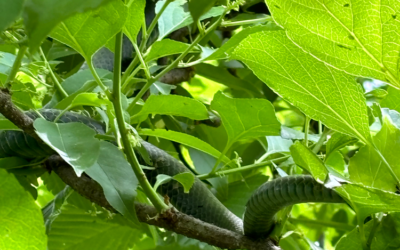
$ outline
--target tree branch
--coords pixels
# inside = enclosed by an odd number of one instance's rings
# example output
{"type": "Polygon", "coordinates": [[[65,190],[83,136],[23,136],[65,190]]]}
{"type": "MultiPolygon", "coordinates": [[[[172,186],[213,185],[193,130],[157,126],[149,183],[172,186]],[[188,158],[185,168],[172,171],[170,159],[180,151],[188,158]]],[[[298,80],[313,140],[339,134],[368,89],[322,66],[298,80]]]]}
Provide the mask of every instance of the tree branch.
{"type": "MultiPolygon", "coordinates": [[[[233,249],[266,250],[280,250],[271,239],[253,240],[245,236],[207,223],[173,209],[168,210],[166,213],[158,214],[156,209],[150,205],[136,203],[135,206],[138,218],[141,222],[163,228],[207,243],[222,248],[233,249]]],[[[115,211],[106,199],[103,190],[99,184],[84,174],[80,177],[77,177],[72,167],[62,160],[61,156],[56,155],[49,157],[46,166],[51,169],[68,185],[84,197],[101,206],[115,213],[115,211]]],[[[34,136],[38,139],[34,131],[33,124],[33,120],[31,119],[22,112],[12,103],[10,95],[2,90],[0,90],[0,112],[13,123],[27,133],[34,136]]]]}

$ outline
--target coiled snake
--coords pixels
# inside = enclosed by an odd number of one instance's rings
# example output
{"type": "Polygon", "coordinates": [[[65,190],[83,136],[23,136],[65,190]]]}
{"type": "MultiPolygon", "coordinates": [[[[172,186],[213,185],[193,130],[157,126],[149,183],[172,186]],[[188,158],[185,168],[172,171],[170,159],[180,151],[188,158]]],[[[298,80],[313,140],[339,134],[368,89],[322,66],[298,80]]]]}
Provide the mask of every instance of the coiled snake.
{"type": "MultiPolygon", "coordinates": [[[[166,183],[159,188],[159,192],[163,195],[168,195],[172,204],[182,212],[214,225],[255,238],[268,236],[275,223],[274,215],[281,209],[292,204],[311,202],[344,203],[343,199],[332,190],[315,181],[311,176],[303,175],[284,177],[267,182],[258,188],[247,203],[243,221],[231,212],[214,196],[203,182],[197,179],[188,194],[184,192],[183,188],[175,182],[166,183]]],[[[45,145],[36,142],[34,138],[20,131],[12,131],[0,131],[0,158],[14,156],[32,159],[41,156],[51,156],[54,151],[45,145]]],[[[145,141],[143,144],[151,159],[155,170],[146,170],[146,176],[153,185],[158,174],[164,174],[172,176],[182,172],[190,172],[183,164],[164,151],[145,141]]],[[[67,112],[57,121],[62,123],[77,122],[85,124],[100,133],[105,133],[103,124],[95,120],[73,112],[67,112]]],[[[45,119],[52,121],[57,117],[60,111],[52,109],[45,109],[40,111],[45,119]]],[[[32,112],[26,112],[34,120],[38,115],[32,112]]],[[[144,161],[140,163],[146,165],[144,161]]]]}

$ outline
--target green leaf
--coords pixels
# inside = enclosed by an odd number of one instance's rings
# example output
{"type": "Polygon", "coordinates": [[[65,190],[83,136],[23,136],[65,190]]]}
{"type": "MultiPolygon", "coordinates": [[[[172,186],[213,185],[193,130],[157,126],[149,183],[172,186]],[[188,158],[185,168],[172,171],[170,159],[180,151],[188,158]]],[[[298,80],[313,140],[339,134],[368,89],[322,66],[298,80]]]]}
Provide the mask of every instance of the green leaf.
{"type": "Polygon", "coordinates": [[[290,148],[291,153],[294,160],[296,164],[309,172],[318,182],[323,183],[324,183],[327,177],[328,173],[328,172],[324,164],[318,157],[318,156],[300,142],[296,141],[290,148]]]}
{"type": "Polygon", "coordinates": [[[262,31],[268,31],[281,30],[281,27],[280,27],[274,23],[269,23],[265,25],[259,25],[251,27],[246,28],[236,34],[225,43],[215,52],[206,60],[213,60],[229,58],[236,47],[241,41],[251,34],[256,33],[262,31]]]}
{"type": "Polygon", "coordinates": [[[10,72],[16,57],[14,54],[9,53],[0,51],[0,74],[4,74],[4,75],[8,76],[10,72]]]}
{"type": "Polygon", "coordinates": [[[372,241],[371,250],[391,250],[400,248],[400,213],[391,213],[385,216],[384,216],[376,231],[374,236],[374,240],[372,241]]]}
{"type": "Polygon", "coordinates": [[[69,196],[73,191],[72,187],[67,186],[55,196],[53,200],[46,205],[42,210],[46,228],[46,233],[49,234],[53,221],[60,215],[62,207],[69,196]]]}
{"type": "Polygon", "coordinates": [[[144,18],[144,11],[146,3],[146,0],[129,0],[127,3],[128,10],[126,22],[124,28],[124,33],[132,42],[136,42],[137,36],[139,32],[140,28],[141,29],[144,18]]]}
{"type": "Polygon", "coordinates": [[[65,1],[41,0],[26,0],[24,5],[23,16],[25,25],[29,38],[29,43],[31,50],[37,49],[42,41],[51,31],[58,24],[62,21],[75,14],[92,10],[97,8],[110,2],[112,0],[92,0],[88,1],[72,0],[65,1]]]}
{"type": "Polygon", "coordinates": [[[157,191],[158,187],[163,184],[170,182],[172,179],[172,177],[168,175],[162,174],[158,174],[160,175],[157,175],[155,184],[154,185],[153,189],[156,191],[157,191]]]}
{"type": "Polygon", "coordinates": [[[0,168],[6,169],[10,169],[19,168],[29,164],[29,162],[22,158],[16,157],[8,157],[4,158],[0,158],[0,168]]]}
{"type": "MultiPolygon", "coordinates": [[[[102,249],[125,250],[130,248],[143,237],[143,233],[130,227],[117,223],[116,219],[120,216],[118,215],[109,216],[107,219],[103,219],[99,216],[102,214],[108,215],[103,210],[97,211],[100,208],[90,207],[90,210],[84,210],[70,204],[66,204],[62,209],[61,214],[53,221],[52,228],[48,236],[48,249],[58,250],[67,249],[102,249]]],[[[70,202],[71,197],[67,200],[70,202]]]]}
{"type": "Polygon", "coordinates": [[[35,203],[31,195],[27,193],[12,174],[8,174],[5,170],[0,169],[0,236],[0,249],[32,249],[45,250],[47,246],[43,217],[39,207],[35,203]]]}
{"type": "MultiPolygon", "coordinates": [[[[361,239],[360,231],[358,227],[356,228],[355,228],[349,233],[343,236],[338,242],[335,248],[337,250],[359,250],[363,249],[361,239]]],[[[363,226],[366,234],[369,235],[367,234],[371,231],[372,225],[373,223],[369,222],[363,226]]]]}
{"type": "Polygon", "coordinates": [[[134,222],[139,223],[137,219],[134,207],[134,202],[136,195],[136,189],[138,185],[138,181],[130,165],[125,158],[123,153],[115,146],[108,142],[102,141],[100,144],[100,153],[96,163],[91,167],[85,171],[89,176],[101,185],[107,200],[118,212],[134,222]]]}
{"type": "Polygon", "coordinates": [[[152,95],[146,102],[141,111],[137,114],[131,117],[131,123],[137,123],[146,120],[149,114],[159,114],[181,116],[189,118],[195,120],[204,120],[208,119],[208,113],[206,107],[200,102],[194,99],[182,96],[174,95],[152,95]]]}
{"type": "Polygon", "coordinates": [[[339,133],[334,133],[328,141],[326,147],[326,155],[325,160],[327,161],[331,155],[331,154],[340,149],[350,144],[357,142],[357,139],[347,135],[339,133]]]}
{"type": "Polygon", "coordinates": [[[180,42],[173,40],[168,39],[164,39],[156,42],[151,46],[150,50],[145,58],[147,62],[154,60],[161,57],[178,54],[182,53],[191,45],[189,44],[180,42]]]}
{"type": "Polygon", "coordinates": [[[212,102],[211,103],[211,108],[219,113],[223,124],[228,134],[228,145],[232,145],[235,141],[246,139],[251,139],[269,135],[280,135],[280,128],[281,126],[275,115],[274,109],[271,103],[264,99],[233,99],[226,96],[220,92],[216,93],[212,102]]]}
{"type": "Polygon", "coordinates": [[[14,0],[10,1],[1,1],[0,4],[0,32],[1,32],[13,23],[19,16],[22,10],[24,2],[24,0],[14,0]]]}
{"type": "Polygon", "coordinates": [[[264,175],[256,175],[243,180],[245,181],[241,180],[230,183],[228,187],[230,195],[223,197],[222,203],[231,211],[237,216],[242,217],[245,211],[247,201],[249,200],[254,191],[269,179],[269,177],[264,175]]]}
{"type": "Polygon", "coordinates": [[[368,216],[375,213],[384,212],[400,212],[400,195],[382,190],[357,184],[346,184],[335,189],[351,206],[357,214],[357,217],[362,221],[368,216]]]}
{"type": "Polygon", "coordinates": [[[66,98],[57,104],[55,108],[58,109],[70,109],[77,106],[91,106],[98,107],[105,106],[112,107],[112,103],[108,100],[100,98],[98,93],[80,93],[76,95],[72,95],[66,98]]]}
{"type": "MultiPolygon", "coordinates": [[[[193,19],[190,14],[185,8],[186,0],[175,0],[170,3],[164,11],[161,16],[158,22],[159,35],[158,39],[159,41],[172,32],[176,30],[189,25],[193,23],[193,19]]],[[[225,7],[219,6],[218,7],[214,7],[209,11],[205,14],[200,17],[199,20],[203,20],[204,19],[221,15],[225,11],[225,7]]],[[[166,1],[164,0],[156,2],[156,13],[158,13],[166,1]]]]}
{"type": "Polygon", "coordinates": [[[176,86],[168,84],[163,83],[158,81],[155,81],[150,87],[150,93],[154,95],[162,94],[163,95],[169,95],[173,89],[176,89],[176,86]]]}
{"type": "Polygon", "coordinates": [[[20,130],[19,128],[6,118],[4,116],[0,115],[0,130],[20,130]]]}
{"type": "MultiPolygon", "coordinates": [[[[161,138],[177,142],[182,144],[186,146],[194,148],[210,155],[216,158],[219,158],[221,154],[219,151],[207,143],[193,136],[186,134],[174,131],[169,130],[169,131],[162,129],[150,130],[152,129],[143,129],[138,131],[140,136],[152,136],[161,138]]],[[[226,163],[230,162],[229,158],[223,157],[222,161],[226,163]]]]}
{"type": "Polygon", "coordinates": [[[290,152],[290,148],[293,144],[292,140],[284,139],[280,136],[268,136],[266,137],[268,145],[267,151],[267,155],[270,155],[275,153],[279,153],[290,152]]]}
{"type": "Polygon", "coordinates": [[[288,37],[301,48],[317,57],[317,58],[351,74],[361,76],[370,77],[388,82],[396,88],[400,88],[398,53],[400,49],[400,24],[399,20],[400,4],[398,0],[348,1],[304,1],[300,2],[293,0],[266,0],[274,20],[285,29],[288,37]]]}
{"type": "MultiPolygon", "coordinates": [[[[396,186],[397,182],[391,174],[374,147],[367,145],[362,147],[356,155],[350,159],[349,169],[350,179],[355,182],[363,184],[367,186],[389,191],[396,191],[396,186]]],[[[374,138],[375,145],[384,157],[394,171],[397,177],[400,178],[400,162],[398,158],[398,153],[400,150],[400,131],[393,123],[389,116],[385,115],[383,118],[383,124],[382,128],[374,138]]]]}
{"type": "Polygon", "coordinates": [[[184,193],[189,193],[190,190],[193,185],[195,180],[195,176],[191,173],[188,172],[184,173],[180,173],[174,176],[173,175],[173,179],[179,182],[184,188],[184,193]]]}
{"type": "Polygon", "coordinates": [[[199,20],[199,18],[213,7],[216,1],[217,0],[190,0],[188,4],[190,13],[195,23],[199,20]]]}
{"type": "Polygon", "coordinates": [[[81,176],[82,173],[96,163],[100,149],[100,141],[94,138],[96,131],[81,123],[72,123],[58,124],[44,120],[43,118],[39,118],[34,121],[34,126],[39,137],[49,146],[54,150],[69,164],[73,167],[78,177],[81,176]]]}
{"type": "Polygon", "coordinates": [[[286,36],[284,31],[274,31],[272,32],[259,32],[250,35],[239,44],[233,53],[234,58],[242,61],[263,81],[272,89],[307,115],[313,119],[321,121],[327,126],[343,133],[355,136],[365,143],[371,143],[368,121],[367,109],[363,92],[359,84],[355,82],[354,77],[343,72],[330,67],[319,61],[296,46],[286,36]]]}
{"type": "Polygon", "coordinates": [[[382,100],[380,104],[381,104],[381,107],[386,107],[393,110],[400,112],[400,90],[396,89],[392,87],[389,87],[388,90],[388,94],[385,99],[382,100]]]}
{"type": "Polygon", "coordinates": [[[52,32],[50,36],[59,41],[72,47],[84,57],[86,61],[90,61],[93,54],[103,46],[118,32],[121,30],[125,22],[127,15],[127,7],[119,0],[113,0],[108,4],[103,6],[98,9],[75,15],[60,23],[52,32]]]}

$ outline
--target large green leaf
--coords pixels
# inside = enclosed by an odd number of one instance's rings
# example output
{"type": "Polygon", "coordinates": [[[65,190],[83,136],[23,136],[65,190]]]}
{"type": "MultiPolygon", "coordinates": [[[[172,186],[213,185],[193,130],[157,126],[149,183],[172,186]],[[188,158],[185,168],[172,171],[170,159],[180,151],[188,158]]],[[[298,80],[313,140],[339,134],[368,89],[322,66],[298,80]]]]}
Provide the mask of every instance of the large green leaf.
{"type": "MultiPolygon", "coordinates": [[[[219,151],[207,143],[193,136],[186,134],[170,130],[169,131],[162,129],[150,130],[152,129],[143,129],[138,131],[139,135],[144,136],[153,136],[181,143],[181,144],[197,149],[210,155],[216,158],[219,158],[221,154],[219,151]]],[[[223,157],[222,161],[226,163],[230,161],[228,157],[223,157]]]]}
{"type": "Polygon", "coordinates": [[[357,214],[360,221],[362,221],[368,216],[375,213],[384,212],[400,212],[400,195],[390,192],[370,187],[366,187],[362,185],[356,184],[345,184],[335,189],[343,198],[347,200],[357,214]]]}
{"type": "Polygon", "coordinates": [[[111,0],[90,0],[86,1],[76,0],[65,0],[61,1],[45,0],[26,0],[23,13],[23,17],[28,34],[30,47],[34,50],[39,46],[41,42],[51,31],[54,27],[62,21],[75,14],[84,12],[95,9],[110,2],[111,0]]]}
{"type": "Polygon", "coordinates": [[[90,11],[73,16],[62,22],[53,30],[50,36],[57,40],[70,46],[80,53],[89,62],[92,56],[92,55],[110,40],[115,34],[121,30],[126,20],[128,10],[121,0],[114,0],[111,2],[96,10],[90,11]]]}
{"type": "Polygon", "coordinates": [[[138,223],[134,207],[134,202],[136,195],[136,189],[138,185],[138,181],[134,173],[132,168],[125,158],[123,153],[115,146],[108,142],[100,142],[100,153],[96,163],[91,167],[85,171],[89,176],[101,185],[107,200],[118,212],[133,221],[138,223]]]}
{"type": "MultiPolygon", "coordinates": [[[[350,179],[355,182],[363,184],[367,186],[389,191],[396,191],[396,186],[397,182],[391,174],[374,147],[368,145],[361,148],[357,154],[350,159],[349,169],[350,179]]],[[[382,154],[393,170],[398,178],[400,178],[400,162],[398,157],[400,150],[400,130],[394,125],[389,116],[383,116],[383,124],[382,128],[374,138],[374,141],[377,148],[382,154]]]]}
{"type": "Polygon", "coordinates": [[[8,174],[5,170],[0,169],[0,241],[0,249],[26,249],[45,250],[47,245],[43,217],[39,207],[35,203],[31,195],[25,191],[23,187],[19,184],[17,180],[12,174],[8,174]]]}
{"type": "Polygon", "coordinates": [[[364,96],[361,87],[355,82],[355,78],[343,72],[330,67],[319,61],[292,43],[286,36],[285,31],[273,31],[271,32],[259,32],[250,35],[240,43],[233,53],[233,57],[242,61],[262,80],[271,88],[291,103],[299,108],[307,115],[313,119],[322,121],[326,126],[346,134],[352,135],[367,143],[371,143],[368,121],[367,109],[364,96]]]}
{"type": "Polygon", "coordinates": [[[126,4],[128,8],[128,12],[126,22],[124,28],[124,33],[132,42],[136,42],[137,36],[139,32],[140,28],[141,29],[144,18],[144,11],[146,3],[146,0],[129,0],[126,4]]]}
{"type": "Polygon", "coordinates": [[[143,234],[139,231],[129,227],[121,225],[115,222],[116,215],[105,220],[98,215],[105,212],[106,211],[97,211],[99,214],[96,214],[96,207],[92,207],[91,210],[84,210],[70,204],[68,204],[62,207],[61,213],[53,222],[51,230],[48,236],[48,248],[54,250],[77,249],[102,249],[125,250],[133,247],[134,243],[139,241],[143,234]]]}
{"type": "Polygon", "coordinates": [[[291,153],[294,160],[297,165],[298,165],[309,172],[318,182],[323,183],[324,183],[328,174],[328,172],[324,164],[318,157],[315,153],[314,153],[308,148],[298,141],[296,141],[290,148],[291,153]]]}
{"type": "Polygon", "coordinates": [[[10,169],[19,168],[23,166],[28,165],[29,163],[28,161],[22,158],[16,157],[8,157],[4,158],[0,158],[0,168],[6,169],[10,169]]]}
{"type": "Polygon", "coordinates": [[[19,16],[22,10],[24,0],[14,0],[10,1],[0,1],[0,32],[1,32],[15,21],[19,16]]]}
{"type": "Polygon", "coordinates": [[[288,37],[300,47],[322,60],[334,66],[351,74],[379,79],[387,82],[400,89],[400,75],[398,57],[400,49],[400,24],[399,20],[400,2],[395,0],[348,1],[344,0],[334,1],[325,1],[321,0],[311,1],[281,0],[266,0],[273,17],[278,24],[284,27],[288,37]]]}
{"type": "Polygon", "coordinates": [[[68,163],[73,167],[77,175],[79,176],[87,169],[96,163],[100,149],[100,141],[94,138],[96,131],[81,123],[71,123],[59,124],[47,121],[43,118],[35,119],[34,125],[36,132],[41,139],[54,150],[68,163]]]}
{"type": "Polygon", "coordinates": [[[251,139],[271,135],[280,135],[281,126],[275,115],[274,109],[271,103],[264,99],[233,99],[226,96],[220,92],[217,92],[211,104],[211,108],[217,111],[221,117],[222,122],[228,134],[228,146],[237,141],[245,139],[251,139]]]}
{"type": "Polygon", "coordinates": [[[194,99],[182,96],[174,95],[152,95],[146,102],[141,111],[137,114],[131,117],[131,123],[137,123],[146,120],[148,115],[151,114],[155,115],[156,114],[173,115],[186,117],[195,120],[203,120],[208,119],[208,113],[206,107],[200,102],[194,99]]]}

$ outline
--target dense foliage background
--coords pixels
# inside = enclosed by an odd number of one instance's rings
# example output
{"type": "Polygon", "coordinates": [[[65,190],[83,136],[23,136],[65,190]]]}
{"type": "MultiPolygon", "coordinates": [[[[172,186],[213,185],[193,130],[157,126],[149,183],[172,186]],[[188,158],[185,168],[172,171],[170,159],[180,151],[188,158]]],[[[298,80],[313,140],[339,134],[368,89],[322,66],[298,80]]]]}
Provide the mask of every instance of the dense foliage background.
{"type": "MultiPolygon", "coordinates": [[[[12,102],[22,110],[37,110],[48,108],[75,111],[107,123],[107,135],[99,136],[82,124],[70,123],[62,126],[38,118],[34,124],[37,136],[59,153],[73,168],[78,175],[85,173],[101,185],[108,201],[118,213],[113,213],[80,196],[62,181],[56,174],[45,167],[47,157],[28,161],[22,157],[0,158],[0,249],[213,249],[217,247],[137,221],[133,201],[152,204],[159,210],[166,205],[154,193],[158,186],[173,178],[189,189],[193,182],[191,175],[160,176],[154,188],[135,177],[141,168],[127,152],[135,149],[146,159],[146,153],[140,148],[140,137],[161,148],[184,163],[205,182],[220,201],[241,218],[247,201],[255,189],[268,180],[288,175],[311,174],[315,179],[338,192],[349,204],[299,204],[285,209],[277,215],[278,224],[271,237],[278,239],[281,249],[400,249],[400,159],[400,32],[400,2],[396,0],[325,1],[321,0],[252,0],[245,1],[215,0],[165,0],[156,2],[141,0],[94,0],[88,1],[66,0],[1,0],[0,7],[0,84],[3,94],[11,93],[12,102]],[[113,52],[121,50],[122,32],[134,44],[133,53],[122,59],[117,53],[113,72],[96,65],[96,52],[104,46],[113,52]],[[117,139],[118,148],[104,141],[117,139]]],[[[19,130],[6,117],[0,116],[0,130],[19,130]]]]}

